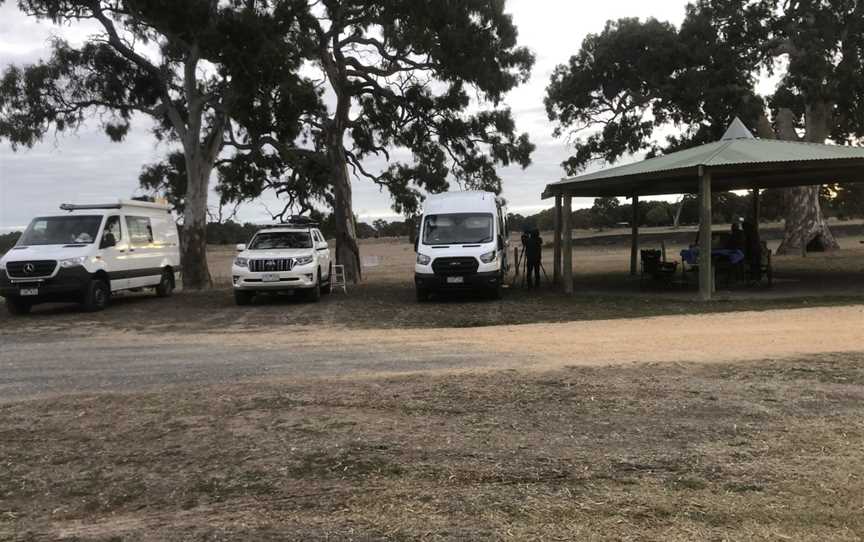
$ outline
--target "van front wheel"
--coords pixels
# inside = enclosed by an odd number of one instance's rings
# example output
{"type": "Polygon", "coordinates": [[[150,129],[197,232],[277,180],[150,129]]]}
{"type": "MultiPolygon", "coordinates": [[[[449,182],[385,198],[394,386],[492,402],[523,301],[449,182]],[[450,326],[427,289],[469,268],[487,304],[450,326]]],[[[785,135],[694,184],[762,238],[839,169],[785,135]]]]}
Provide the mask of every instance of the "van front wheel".
{"type": "Polygon", "coordinates": [[[14,316],[19,316],[29,314],[32,308],[32,303],[16,297],[9,297],[5,299],[5,304],[8,312],[14,316]]]}
{"type": "Polygon", "coordinates": [[[95,312],[103,310],[109,305],[110,299],[110,288],[105,280],[98,279],[92,279],[88,285],[82,304],[86,312],[95,312]]]}

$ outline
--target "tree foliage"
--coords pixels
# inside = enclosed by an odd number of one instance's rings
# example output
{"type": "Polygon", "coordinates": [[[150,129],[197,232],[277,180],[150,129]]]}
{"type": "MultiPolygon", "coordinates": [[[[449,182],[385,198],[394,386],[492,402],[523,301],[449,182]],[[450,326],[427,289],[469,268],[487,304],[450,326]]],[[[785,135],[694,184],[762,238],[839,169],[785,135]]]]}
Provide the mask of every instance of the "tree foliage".
{"type": "MultiPolygon", "coordinates": [[[[211,173],[222,152],[236,153],[237,163],[243,163],[245,154],[260,153],[271,137],[292,143],[303,135],[298,119],[320,105],[320,95],[311,83],[297,75],[304,36],[298,18],[305,15],[305,2],[256,0],[221,2],[214,0],[18,0],[18,5],[24,13],[59,24],[96,23],[100,30],[78,47],[60,39],[52,40],[49,57],[27,67],[9,66],[0,78],[0,135],[14,146],[32,146],[50,130],[73,130],[92,119],[100,119],[107,135],[116,142],[126,137],[134,114],[146,115],[155,120],[154,135],[182,149],[182,154],[170,157],[163,166],[145,172],[151,179],[170,170],[175,176],[170,182],[182,189],[184,286],[203,287],[210,283],[205,257],[207,195],[211,173]],[[186,175],[185,186],[176,175],[186,175]]],[[[296,151],[284,160],[304,160],[303,151],[296,151]]]]}
{"type": "MultiPolygon", "coordinates": [[[[686,17],[680,28],[653,20],[624,19],[608,23],[602,33],[586,37],[579,52],[553,72],[545,101],[548,117],[556,123],[556,134],[567,134],[576,145],[576,153],[563,164],[569,174],[576,174],[595,161],[613,162],[624,156],[641,152],[651,155],[665,153],[718,139],[735,115],[764,136],[822,142],[829,137],[840,143],[849,143],[864,136],[864,67],[861,60],[864,49],[864,4],[845,0],[700,0],[687,7],[686,17]],[[757,94],[757,83],[766,72],[776,75],[780,82],[769,96],[757,94]],[[671,125],[677,127],[681,134],[658,138],[671,125]]],[[[818,192],[804,187],[788,192],[787,243],[806,243],[816,235],[830,236],[818,210],[818,192]],[[808,215],[810,223],[800,223],[802,213],[808,215]],[[814,206],[816,213],[801,212],[814,206]]]]}
{"type": "MultiPolygon", "coordinates": [[[[359,275],[359,251],[351,198],[351,179],[374,183],[391,196],[393,210],[409,217],[417,213],[424,193],[446,191],[454,182],[463,188],[501,191],[501,181],[495,168],[500,165],[528,165],[533,147],[526,134],[518,134],[510,110],[500,104],[506,92],[527,79],[534,55],[518,45],[516,28],[499,0],[425,0],[413,2],[357,0],[293,2],[304,13],[299,22],[303,37],[300,43],[307,79],[320,91],[317,107],[306,107],[301,119],[304,129],[302,141],[293,140],[278,132],[266,134],[267,123],[278,126],[271,117],[262,122],[251,148],[261,148],[261,140],[269,142],[270,152],[252,152],[219,168],[219,192],[228,202],[257,198],[264,190],[272,190],[284,200],[284,208],[274,218],[307,211],[321,202],[333,208],[336,224],[337,258],[351,278],[359,275]]],[[[148,187],[171,187],[170,169],[155,165],[141,179],[148,187]]]]}

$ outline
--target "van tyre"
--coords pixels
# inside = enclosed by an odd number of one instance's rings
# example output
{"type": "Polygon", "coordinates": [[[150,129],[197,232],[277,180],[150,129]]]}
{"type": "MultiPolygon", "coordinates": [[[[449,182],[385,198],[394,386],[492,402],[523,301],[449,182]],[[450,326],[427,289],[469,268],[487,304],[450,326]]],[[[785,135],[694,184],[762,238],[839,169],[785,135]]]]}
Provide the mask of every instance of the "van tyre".
{"type": "Polygon", "coordinates": [[[245,306],[251,304],[254,298],[254,292],[239,290],[234,290],[234,296],[235,304],[239,306],[245,306]]]}
{"type": "Polygon", "coordinates": [[[5,299],[7,311],[14,316],[20,316],[29,314],[32,308],[32,303],[16,297],[9,297],[5,299]]]}
{"type": "Polygon", "coordinates": [[[174,289],[174,284],[173,273],[168,269],[164,269],[160,282],[155,289],[156,296],[162,298],[171,296],[174,289]]]}
{"type": "Polygon", "coordinates": [[[416,298],[418,302],[423,303],[429,301],[430,294],[428,290],[423,288],[417,287],[416,290],[416,298]]]}
{"type": "Polygon", "coordinates": [[[92,279],[87,287],[82,305],[85,311],[90,312],[102,311],[109,306],[111,293],[109,285],[106,281],[99,279],[92,279]]]}

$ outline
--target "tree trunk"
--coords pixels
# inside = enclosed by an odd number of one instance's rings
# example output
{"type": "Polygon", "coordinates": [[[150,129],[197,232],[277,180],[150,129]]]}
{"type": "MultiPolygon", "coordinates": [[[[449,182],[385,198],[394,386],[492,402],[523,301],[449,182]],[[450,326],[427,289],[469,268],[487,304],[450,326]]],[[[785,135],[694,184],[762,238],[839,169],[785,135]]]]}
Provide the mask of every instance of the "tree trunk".
{"type": "Polygon", "coordinates": [[[207,200],[210,174],[212,170],[212,164],[207,164],[205,158],[197,154],[185,152],[188,176],[183,217],[181,252],[183,288],[199,290],[210,287],[212,283],[207,260],[207,240],[206,236],[207,220],[207,200]]]}
{"type": "Polygon", "coordinates": [[[362,275],[353,209],[352,194],[352,189],[343,148],[342,133],[336,130],[330,139],[328,153],[332,170],[334,203],[334,216],[336,243],[336,263],[344,266],[346,280],[357,283],[362,275]]]}
{"type": "MultiPolygon", "coordinates": [[[[777,251],[778,254],[787,254],[802,253],[807,250],[833,250],[840,247],[829,229],[822,213],[819,197],[821,186],[802,186],[787,189],[785,193],[785,228],[783,241],[777,251]]],[[[807,106],[805,111],[806,133],[805,138],[807,142],[823,144],[828,136],[832,110],[830,104],[820,102],[807,106]]],[[[789,110],[781,110],[777,120],[779,136],[785,140],[798,140],[794,127],[794,118],[789,110]]]]}

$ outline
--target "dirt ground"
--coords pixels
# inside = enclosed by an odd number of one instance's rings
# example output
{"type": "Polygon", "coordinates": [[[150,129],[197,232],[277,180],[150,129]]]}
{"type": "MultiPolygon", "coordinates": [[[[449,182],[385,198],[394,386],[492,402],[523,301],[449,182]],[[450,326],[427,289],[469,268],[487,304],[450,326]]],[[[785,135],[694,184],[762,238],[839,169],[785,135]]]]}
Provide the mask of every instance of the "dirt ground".
{"type": "Polygon", "coordinates": [[[643,290],[627,274],[630,253],[621,244],[576,248],[577,296],[567,299],[552,289],[509,289],[501,302],[457,297],[416,304],[411,287],[413,248],[405,242],[380,241],[363,245],[365,281],[316,305],[287,298],[262,299],[251,307],[234,307],[227,283],[231,250],[211,250],[211,268],[220,287],[207,293],[181,293],[166,301],[144,293],[119,296],[108,311],[87,315],[70,306],[48,305],[23,318],[0,317],[0,540],[768,540],[864,540],[864,290],[864,245],[849,236],[838,253],[778,258],[778,284],[772,289],[728,290],[714,304],[695,303],[693,289],[643,290]]]}
{"type": "Polygon", "coordinates": [[[191,387],[184,392],[84,395],[0,406],[0,539],[33,540],[862,540],[864,525],[864,355],[851,353],[709,365],[684,363],[571,368],[548,372],[501,371],[487,374],[419,375],[340,381],[301,380],[271,384],[191,387]]]}

